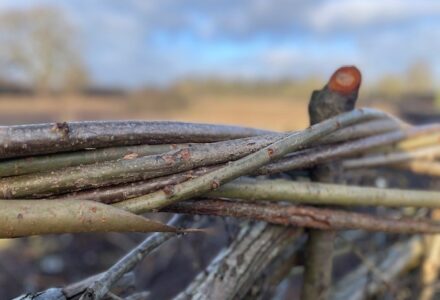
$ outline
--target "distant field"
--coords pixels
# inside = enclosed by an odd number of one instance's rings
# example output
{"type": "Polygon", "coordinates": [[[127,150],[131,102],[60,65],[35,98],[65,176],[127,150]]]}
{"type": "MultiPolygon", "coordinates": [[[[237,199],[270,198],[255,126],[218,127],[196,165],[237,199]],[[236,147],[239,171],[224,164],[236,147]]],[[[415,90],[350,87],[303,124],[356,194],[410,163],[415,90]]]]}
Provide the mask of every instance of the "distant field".
{"type": "Polygon", "coordinates": [[[307,102],[299,100],[277,97],[260,98],[256,100],[250,97],[225,97],[219,98],[208,96],[191,101],[187,109],[174,112],[169,116],[175,119],[189,121],[234,124],[278,130],[285,130],[298,129],[307,126],[308,121],[307,112],[307,102]]]}
{"type": "MultiPolygon", "coordinates": [[[[104,98],[80,97],[47,98],[37,97],[33,98],[11,97],[0,97],[0,124],[13,124],[58,121],[86,120],[123,119],[172,120],[199,122],[233,124],[284,131],[303,128],[308,125],[307,108],[307,99],[292,99],[281,96],[260,96],[256,99],[250,96],[211,96],[190,96],[185,104],[178,108],[173,108],[161,109],[160,107],[152,109],[148,99],[124,99],[108,97],[104,98]]],[[[381,108],[390,111],[390,107],[382,104],[381,108]]]]}
{"type": "Polygon", "coordinates": [[[256,100],[250,97],[239,96],[235,97],[229,96],[215,97],[211,96],[191,97],[186,105],[178,109],[154,110],[146,108],[138,101],[134,103],[128,99],[106,98],[69,97],[59,98],[18,98],[6,97],[0,98],[0,124],[13,124],[65,120],[114,119],[176,120],[198,122],[234,124],[278,130],[298,129],[307,126],[307,101],[295,100],[279,97],[260,97],[256,100]]]}

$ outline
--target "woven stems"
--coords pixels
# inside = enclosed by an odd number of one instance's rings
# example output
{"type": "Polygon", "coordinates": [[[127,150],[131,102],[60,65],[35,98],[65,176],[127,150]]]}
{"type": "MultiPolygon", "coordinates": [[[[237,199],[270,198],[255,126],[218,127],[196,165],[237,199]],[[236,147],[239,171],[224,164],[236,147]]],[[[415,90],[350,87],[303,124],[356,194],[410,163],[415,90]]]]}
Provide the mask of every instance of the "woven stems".
{"type": "Polygon", "coordinates": [[[362,121],[384,116],[384,114],[376,110],[364,109],[359,109],[328,120],[313,126],[299,133],[292,134],[258,151],[238,160],[230,162],[225,166],[206,174],[196,178],[179,184],[169,189],[162,190],[151,194],[128,200],[115,204],[118,207],[137,213],[145,212],[160,208],[173,203],[194,197],[217,188],[222,184],[254,171],[263,165],[280,158],[288,153],[307,146],[312,142],[343,127],[362,121]]]}

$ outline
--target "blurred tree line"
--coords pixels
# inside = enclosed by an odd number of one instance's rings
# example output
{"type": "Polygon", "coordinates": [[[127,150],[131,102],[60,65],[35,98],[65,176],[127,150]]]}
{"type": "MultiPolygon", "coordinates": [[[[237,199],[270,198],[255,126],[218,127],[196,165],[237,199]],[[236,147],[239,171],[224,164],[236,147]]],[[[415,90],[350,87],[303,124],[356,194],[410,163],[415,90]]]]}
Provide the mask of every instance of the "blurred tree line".
{"type": "Polygon", "coordinates": [[[75,92],[85,87],[88,83],[88,72],[82,56],[78,38],[75,29],[61,11],[51,7],[35,7],[24,10],[16,10],[4,12],[0,15],[0,68],[0,79],[4,84],[17,84],[30,87],[38,93],[47,93],[51,91],[60,91],[75,92]]]}
{"type": "Polygon", "coordinates": [[[247,95],[255,97],[265,97],[273,95],[278,96],[292,96],[296,98],[309,98],[311,91],[323,85],[324,80],[322,80],[318,77],[313,76],[303,79],[296,79],[288,78],[273,80],[252,80],[230,79],[212,77],[207,79],[195,78],[183,80],[177,83],[175,88],[187,94],[205,94],[228,95],[234,95],[238,94],[247,95]]]}
{"type": "Polygon", "coordinates": [[[390,99],[395,99],[405,94],[427,94],[429,93],[434,94],[436,87],[431,66],[422,59],[411,64],[405,73],[397,75],[386,75],[376,81],[374,85],[367,88],[369,93],[377,94],[390,99]]]}
{"type": "MultiPolygon", "coordinates": [[[[199,79],[197,78],[185,80],[178,83],[177,88],[189,94],[196,94],[213,93],[222,95],[245,94],[254,96],[283,95],[301,99],[307,99],[310,95],[311,91],[321,87],[325,84],[325,80],[317,76],[312,76],[307,78],[296,78],[298,79],[287,78],[280,80],[231,80],[220,78],[199,79]]],[[[398,74],[387,74],[370,83],[363,83],[362,93],[368,98],[373,97],[389,100],[398,100],[407,95],[435,95],[437,86],[435,85],[433,73],[430,65],[422,60],[413,62],[405,72],[398,74]]]]}

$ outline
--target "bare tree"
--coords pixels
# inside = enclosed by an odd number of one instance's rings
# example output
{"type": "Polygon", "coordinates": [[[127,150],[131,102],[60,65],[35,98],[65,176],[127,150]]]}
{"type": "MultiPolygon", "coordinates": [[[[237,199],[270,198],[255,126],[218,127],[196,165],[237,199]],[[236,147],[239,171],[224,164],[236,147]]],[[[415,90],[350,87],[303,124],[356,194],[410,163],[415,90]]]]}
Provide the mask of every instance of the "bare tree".
{"type": "Polygon", "coordinates": [[[87,72],[79,49],[77,36],[73,26],[61,11],[51,7],[35,7],[25,10],[16,10],[3,13],[0,17],[0,41],[2,45],[0,52],[0,61],[4,71],[4,76],[12,79],[31,84],[39,93],[46,93],[51,90],[78,89],[87,82],[87,72]]]}

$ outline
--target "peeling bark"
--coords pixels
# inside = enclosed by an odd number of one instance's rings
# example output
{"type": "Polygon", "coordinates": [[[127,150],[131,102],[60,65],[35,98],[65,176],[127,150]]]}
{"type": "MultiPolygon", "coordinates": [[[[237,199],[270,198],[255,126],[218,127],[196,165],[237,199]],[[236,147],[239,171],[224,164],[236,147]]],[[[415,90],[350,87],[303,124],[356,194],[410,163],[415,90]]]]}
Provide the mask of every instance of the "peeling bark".
{"type": "Polygon", "coordinates": [[[301,229],[294,229],[270,225],[266,223],[258,223],[251,226],[245,225],[233,243],[227,248],[223,249],[207,268],[206,270],[199,274],[189,286],[182,292],[173,299],[182,300],[190,299],[197,300],[207,299],[214,300],[241,299],[247,292],[259,275],[271,262],[276,257],[284,250],[287,245],[294,243],[301,233],[301,229]]]}

